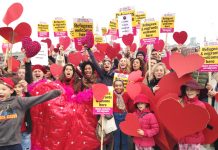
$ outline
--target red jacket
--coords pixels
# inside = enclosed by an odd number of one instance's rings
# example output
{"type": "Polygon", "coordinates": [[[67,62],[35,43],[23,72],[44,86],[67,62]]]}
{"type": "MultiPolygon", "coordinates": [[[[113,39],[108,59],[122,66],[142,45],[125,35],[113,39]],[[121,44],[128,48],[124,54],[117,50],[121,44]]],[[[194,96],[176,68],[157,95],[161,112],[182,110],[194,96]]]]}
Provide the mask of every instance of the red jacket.
{"type": "MultiPolygon", "coordinates": [[[[199,144],[203,142],[204,142],[205,138],[204,137],[203,131],[200,131],[188,136],[186,136],[178,141],[180,142],[178,143],[185,144],[199,144]]],[[[202,102],[196,97],[197,98],[189,99],[186,98],[185,103],[185,105],[189,104],[193,104],[201,107],[205,109],[206,109],[206,107],[203,102],[202,102]]]]}
{"type": "Polygon", "coordinates": [[[135,144],[140,146],[143,147],[151,147],[155,145],[155,142],[153,137],[157,134],[158,134],[159,130],[159,126],[156,118],[154,114],[149,111],[151,110],[146,109],[142,111],[137,110],[135,113],[139,118],[139,121],[141,128],[144,132],[144,136],[140,137],[134,137],[134,139],[133,139],[135,144]]]}
{"type": "MultiPolygon", "coordinates": [[[[124,92],[123,96],[122,96],[128,113],[129,112],[134,112],[135,108],[133,103],[133,99],[132,101],[131,99],[127,92],[124,92]]],[[[113,93],[113,112],[116,113],[123,113],[123,111],[118,108],[117,105],[116,101],[117,97],[116,94],[113,93]]]]}

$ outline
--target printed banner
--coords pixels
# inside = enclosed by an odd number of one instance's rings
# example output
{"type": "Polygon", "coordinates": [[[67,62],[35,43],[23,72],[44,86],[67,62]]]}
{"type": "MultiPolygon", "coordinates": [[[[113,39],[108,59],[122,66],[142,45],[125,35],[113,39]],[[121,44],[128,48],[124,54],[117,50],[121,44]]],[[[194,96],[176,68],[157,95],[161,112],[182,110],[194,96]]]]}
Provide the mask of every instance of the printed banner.
{"type": "Polygon", "coordinates": [[[108,94],[107,93],[101,102],[97,102],[95,98],[93,96],[93,114],[98,115],[104,114],[107,115],[112,115],[113,113],[113,88],[112,86],[108,86],[109,91],[108,94]]]}
{"type": "Polygon", "coordinates": [[[117,35],[117,28],[118,24],[117,26],[117,21],[110,21],[109,26],[108,35],[117,35]]]}
{"type": "Polygon", "coordinates": [[[133,34],[132,25],[132,17],[129,13],[128,15],[124,15],[118,16],[118,27],[119,37],[122,37],[124,35],[133,34]]]}
{"type": "Polygon", "coordinates": [[[93,33],[93,20],[88,18],[75,18],[74,21],[73,25],[74,29],[74,38],[80,38],[84,36],[85,36],[87,31],[92,31],[93,33]]]}
{"type": "Polygon", "coordinates": [[[72,29],[68,32],[70,32],[70,38],[73,39],[74,37],[74,29],[72,29]]]}
{"type": "Polygon", "coordinates": [[[146,19],[146,13],[142,11],[138,11],[140,12],[137,12],[135,16],[136,18],[136,28],[139,29],[140,29],[140,23],[142,19],[146,19]]]}
{"type": "Polygon", "coordinates": [[[153,44],[157,42],[159,38],[159,22],[157,21],[149,21],[147,22],[147,21],[141,24],[140,33],[140,41],[141,45],[149,44],[153,44]]]}
{"type": "Polygon", "coordinates": [[[124,88],[126,92],[126,86],[128,83],[128,74],[119,73],[115,73],[114,76],[113,82],[118,79],[122,80],[124,84],[124,88]]]}
{"type": "Polygon", "coordinates": [[[98,43],[103,43],[103,37],[99,35],[95,35],[94,40],[96,45],[98,43]]]}
{"type": "Polygon", "coordinates": [[[103,37],[104,36],[107,34],[107,28],[106,27],[102,27],[101,29],[103,37]]]}
{"type": "Polygon", "coordinates": [[[38,53],[38,54],[31,58],[32,65],[40,64],[41,65],[48,66],[48,52],[47,43],[41,42],[40,41],[41,49],[38,53]]]}
{"type": "Polygon", "coordinates": [[[202,66],[203,67],[198,70],[201,72],[218,72],[218,45],[214,46],[210,46],[202,47],[200,49],[200,54],[205,60],[204,65],[202,66]]]}
{"type": "Polygon", "coordinates": [[[49,25],[47,24],[38,24],[38,37],[49,37],[49,25]]]}
{"type": "Polygon", "coordinates": [[[67,31],[66,20],[53,20],[53,25],[54,35],[55,37],[68,36],[67,31]]]}
{"type": "Polygon", "coordinates": [[[174,32],[174,28],[175,16],[163,16],[161,19],[161,24],[160,33],[173,33],[174,32]]]}

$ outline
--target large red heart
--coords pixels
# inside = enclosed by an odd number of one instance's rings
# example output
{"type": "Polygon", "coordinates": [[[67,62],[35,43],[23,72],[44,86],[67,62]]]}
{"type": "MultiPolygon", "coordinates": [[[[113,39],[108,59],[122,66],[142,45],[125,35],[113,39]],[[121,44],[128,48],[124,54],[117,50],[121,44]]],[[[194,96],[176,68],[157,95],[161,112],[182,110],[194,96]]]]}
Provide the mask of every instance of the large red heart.
{"type": "Polygon", "coordinates": [[[98,43],[96,46],[98,50],[102,53],[105,53],[109,45],[108,43],[98,43]]]}
{"type": "Polygon", "coordinates": [[[126,90],[131,99],[134,100],[135,97],[141,93],[141,85],[137,83],[128,83],[126,87],[126,90]]]}
{"type": "Polygon", "coordinates": [[[130,48],[130,51],[135,52],[135,51],[137,47],[136,43],[133,43],[130,48]]]}
{"type": "MultiPolygon", "coordinates": [[[[52,43],[51,39],[47,38],[43,40],[40,41],[46,43],[47,43],[47,47],[50,48],[51,48],[52,43]]],[[[53,46],[53,48],[54,48],[54,47],[53,46]]]]}
{"type": "Polygon", "coordinates": [[[104,59],[105,55],[102,53],[98,52],[94,52],[94,55],[97,61],[100,62],[104,59]]]}
{"type": "Polygon", "coordinates": [[[108,87],[104,84],[100,83],[96,84],[93,84],[92,87],[93,95],[97,102],[98,101],[102,101],[104,97],[109,91],[108,87]]]}
{"type": "Polygon", "coordinates": [[[178,53],[174,53],[174,55],[173,53],[169,59],[169,63],[172,69],[175,70],[176,73],[179,78],[186,74],[190,73],[199,69],[204,63],[204,58],[201,56],[197,54],[191,54],[187,56],[183,56],[182,54],[178,53]],[[184,65],[187,63],[188,63],[188,65],[184,65]]]}
{"type": "Polygon", "coordinates": [[[8,8],[6,13],[3,19],[3,22],[7,25],[8,25],[12,22],[16,20],[21,16],[23,11],[23,7],[22,4],[18,3],[15,3],[13,4],[8,8]]]}
{"type": "Polygon", "coordinates": [[[208,124],[209,127],[205,128],[203,132],[205,137],[205,140],[203,144],[211,144],[215,142],[218,138],[218,115],[216,111],[210,104],[206,103],[204,103],[210,115],[210,120],[208,124]]]}
{"type": "Polygon", "coordinates": [[[123,35],[122,39],[123,43],[127,46],[131,46],[134,40],[134,35],[133,34],[129,34],[127,35],[123,35]]]}
{"type": "Polygon", "coordinates": [[[162,51],[164,47],[164,41],[163,40],[159,40],[158,42],[154,44],[154,49],[158,51],[162,51]]]}
{"type": "Polygon", "coordinates": [[[184,44],[187,39],[188,36],[186,32],[184,31],[180,31],[182,32],[174,32],[173,37],[174,40],[179,44],[184,44]]]}
{"type": "Polygon", "coordinates": [[[218,92],[215,96],[215,99],[218,103],[218,92]]]}
{"type": "Polygon", "coordinates": [[[63,70],[63,67],[59,65],[55,64],[52,64],[50,67],[51,74],[55,77],[60,77],[61,74],[63,70]]]}
{"type": "Polygon", "coordinates": [[[9,68],[11,68],[12,72],[17,72],[20,67],[20,61],[16,59],[13,57],[9,57],[7,61],[8,63],[9,68]]]}
{"type": "Polygon", "coordinates": [[[32,30],[29,24],[28,24],[24,22],[19,24],[18,24],[15,29],[14,31],[11,27],[4,27],[0,28],[0,35],[5,39],[12,44],[16,43],[21,41],[25,36],[30,37],[32,30]]]}
{"type": "Polygon", "coordinates": [[[68,36],[66,37],[59,37],[59,44],[62,45],[64,50],[66,50],[69,46],[71,42],[71,40],[68,36]]]}
{"type": "Polygon", "coordinates": [[[119,50],[112,47],[113,46],[108,46],[106,52],[108,57],[111,59],[115,58],[119,53],[119,50]]]}
{"type": "Polygon", "coordinates": [[[140,137],[140,136],[137,132],[137,130],[141,128],[139,122],[138,117],[135,115],[137,114],[129,113],[126,116],[125,121],[122,121],[119,125],[120,128],[122,132],[130,136],[140,137]]]}
{"type": "Polygon", "coordinates": [[[192,104],[188,104],[183,107],[181,105],[178,101],[178,100],[172,98],[168,98],[166,99],[161,101],[158,108],[157,107],[157,112],[161,121],[168,131],[178,140],[184,137],[195,133],[201,131],[206,128],[207,125],[209,121],[210,116],[207,110],[199,106],[192,104]],[[200,117],[195,117],[197,116],[202,116],[200,117]]]}
{"type": "Polygon", "coordinates": [[[136,71],[134,71],[129,74],[128,79],[130,82],[136,82],[140,79],[142,78],[142,71],[140,70],[136,71]]]}
{"type": "Polygon", "coordinates": [[[83,59],[83,57],[80,52],[75,52],[77,53],[70,53],[68,56],[68,61],[76,66],[78,66],[83,59]]]}
{"type": "Polygon", "coordinates": [[[28,37],[24,37],[22,41],[22,46],[25,50],[25,53],[28,58],[30,58],[36,55],[41,50],[41,46],[39,42],[35,41],[32,41],[32,39],[28,37]]]}
{"type": "Polygon", "coordinates": [[[175,72],[172,72],[166,75],[159,81],[158,86],[161,88],[155,92],[155,96],[157,100],[164,96],[165,95],[167,94],[165,93],[177,93],[177,95],[180,91],[180,89],[181,85],[188,81],[192,80],[192,77],[190,75],[186,75],[180,78],[178,78],[175,72]]]}
{"type": "Polygon", "coordinates": [[[113,46],[113,47],[116,51],[120,51],[121,49],[120,43],[115,43],[114,41],[113,46]]]}
{"type": "Polygon", "coordinates": [[[82,38],[82,44],[85,45],[87,46],[85,47],[92,48],[94,44],[94,36],[92,32],[91,31],[87,31],[85,37],[82,38]]]}

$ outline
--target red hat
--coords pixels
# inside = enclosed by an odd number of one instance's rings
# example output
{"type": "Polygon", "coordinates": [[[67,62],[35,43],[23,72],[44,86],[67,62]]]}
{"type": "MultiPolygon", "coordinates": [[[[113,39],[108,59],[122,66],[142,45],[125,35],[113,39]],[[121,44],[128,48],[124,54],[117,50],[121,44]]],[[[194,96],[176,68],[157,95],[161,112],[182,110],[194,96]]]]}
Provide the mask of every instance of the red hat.
{"type": "Polygon", "coordinates": [[[34,69],[38,69],[41,70],[45,75],[47,71],[46,71],[45,67],[44,67],[41,65],[36,65],[32,66],[32,71],[36,70],[34,69]]]}
{"type": "Polygon", "coordinates": [[[14,83],[11,78],[1,77],[0,80],[2,83],[3,84],[13,89],[14,87],[14,83]]]}
{"type": "Polygon", "coordinates": [[[141,103],[148,103],[149,105],[150,101],[149,103],[149,98],[144,94],[141,94],[137,95],[134,99],[134,104],[141,103]]]}
{"type": "Polygon", "coordinates": [[[196,90],[200,90],[205,89],[203,87],[194,80],[191,80],[187,82],[181,86],[181,89],[188,87],[189,87],[196,90]]]}

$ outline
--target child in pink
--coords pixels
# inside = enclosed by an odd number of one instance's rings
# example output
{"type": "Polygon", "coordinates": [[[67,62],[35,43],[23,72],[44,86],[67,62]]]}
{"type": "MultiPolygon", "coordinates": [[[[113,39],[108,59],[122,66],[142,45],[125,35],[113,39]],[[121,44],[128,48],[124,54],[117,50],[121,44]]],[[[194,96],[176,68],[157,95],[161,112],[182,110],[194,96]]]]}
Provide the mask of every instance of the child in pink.
{"type": "Polygon", "coordinates": [[[156,118],[154,114],[152,113],[151,112],[149,108],[150,106],[149,100],[147,96],[143,94],[140,94],[134,98],[134,103],[137,108],[136,112],[134,113],[138,116],[140,125],[141,128],[137,130],[138,134],[142,137],[134,137],[134,141],[136,150],[152,150],[152,147],[155,146],[155,142],[153,137],[159,133],[159,126],[156,118]]]}

